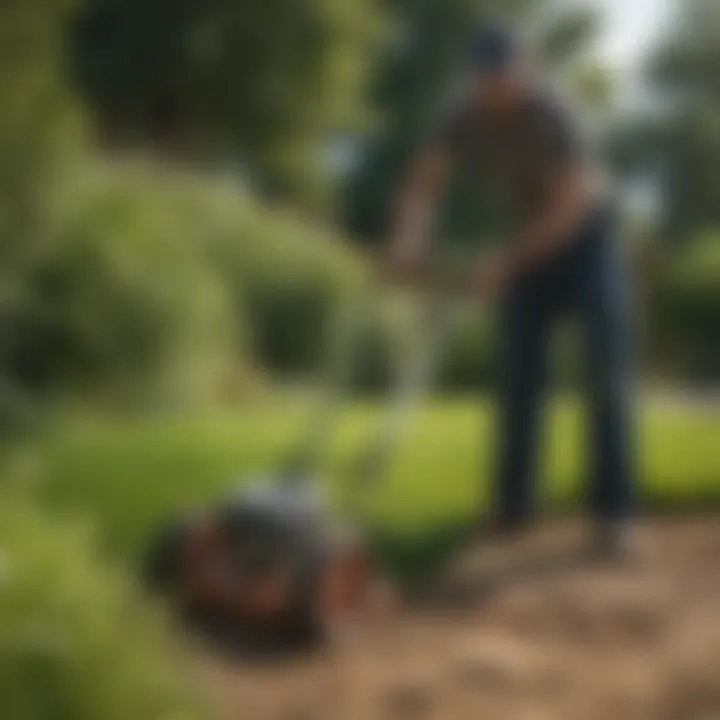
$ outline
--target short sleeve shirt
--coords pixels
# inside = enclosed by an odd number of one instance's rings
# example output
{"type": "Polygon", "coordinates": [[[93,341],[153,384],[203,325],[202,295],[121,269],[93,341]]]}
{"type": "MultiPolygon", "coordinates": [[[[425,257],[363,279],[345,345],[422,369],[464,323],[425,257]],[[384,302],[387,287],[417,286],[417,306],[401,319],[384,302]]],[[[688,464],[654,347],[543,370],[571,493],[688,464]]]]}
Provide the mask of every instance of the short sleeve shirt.
{"type": "Polygon", "coordinates": [[[569,111],[550,94],[535,93],[525,101],[520,111],[507,121],[500,121],[489,117],[473,104],[465,104],[450,114],[441,125],[435,140],[468,171],[488,178],[494,192],[510,210],[517,221],[521,221],[542,207],[547,197],[551,181],[563,167],[581,165],[587,162],[586,153],[576,124],[569,111]]]}

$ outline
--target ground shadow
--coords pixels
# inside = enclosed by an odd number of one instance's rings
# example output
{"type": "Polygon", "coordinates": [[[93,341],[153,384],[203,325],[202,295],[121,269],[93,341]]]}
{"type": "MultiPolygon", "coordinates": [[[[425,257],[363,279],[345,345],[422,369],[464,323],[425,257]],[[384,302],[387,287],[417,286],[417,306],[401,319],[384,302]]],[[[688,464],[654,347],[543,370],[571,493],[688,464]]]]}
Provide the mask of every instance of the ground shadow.
{"type": "Polygon", "coordinates": [[[519,560],[514,560],[501,567],[458,576],[450,576],[438,577],[435,582],[426,585],[413,594],[408,600],[410,604],[425,611],[433,611],[447,613],[460,613],[476,610],[496,595],[515,586],[540,581],[586,567],[589,563],[589,559],[585,551],[572,549],[567,551],[534,553],[519,560]]]}

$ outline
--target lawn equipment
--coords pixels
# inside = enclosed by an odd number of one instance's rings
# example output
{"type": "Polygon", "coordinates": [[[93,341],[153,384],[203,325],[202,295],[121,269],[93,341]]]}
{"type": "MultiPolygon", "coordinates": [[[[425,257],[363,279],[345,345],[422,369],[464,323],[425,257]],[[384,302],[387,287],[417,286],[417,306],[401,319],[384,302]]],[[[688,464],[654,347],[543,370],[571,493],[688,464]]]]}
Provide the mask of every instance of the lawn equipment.
{"type": "MultiPolygon", "coordinates": [[[[275,471],[242,480],[236,492],[207,511],[193,514],[165,528],[152,544],[146,560],[146,577],[152,587],[166,592],[190,616],[212,619],[215,627],[231,628],[261,636],[321,640],[363,615],[378,587],[378,577],[358,526],[340,520],[322,496],[318,474],[347,390],[354,352],[362,336],[360,319],[373,299],[363,295],[363,300],[340,313],[335,320],[329,370],[332,380],[325,384],[325,395],[303,438],[275,471]]],[[[367,446],[355,458],[347,473],[354,499],[382,479],[411,414],[428,387],[439,356],[454,325],[457,305],[444,295],[434,294],[416,302],[417,340],[422,347],[415,348],[398,377],[388,405],[367,446]]]]}

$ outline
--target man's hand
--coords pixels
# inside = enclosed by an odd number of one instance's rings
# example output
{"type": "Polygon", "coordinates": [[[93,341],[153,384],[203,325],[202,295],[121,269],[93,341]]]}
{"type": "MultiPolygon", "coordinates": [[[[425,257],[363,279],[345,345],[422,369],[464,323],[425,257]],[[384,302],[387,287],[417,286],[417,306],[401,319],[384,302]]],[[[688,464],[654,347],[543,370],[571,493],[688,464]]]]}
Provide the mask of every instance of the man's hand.
{"type": "Polygon", "coordinates": [[[506,252],[497,252],[477,260],[471,271],[469,281],[470,291],[483,299],[493,299],[502,293],[514,274],[514,269],[511,255],[506,252]]]}
{"type": "Polygon", "coordinates": [[[425,281],[427,272],[427,261],[425,256],[413,248],[391,244],[382,260],[382,266],[381,271],[384,277],[391,283],[401,286],[414,287],[421,284],[425,281]]]}
{"type": "Polygon", "coordinates": [[[580,224],[591,208],[591,201],[593,197],[593,179],[582,166],[571,165],[557,171],[554,178],[548,182],[548,193],[545,208],[521,233],[514,243],[514,258],[512,262],[516,272],[525,272],[533,270],[542,265],[565,246],[578,238],[577,230],[580,224]]]}

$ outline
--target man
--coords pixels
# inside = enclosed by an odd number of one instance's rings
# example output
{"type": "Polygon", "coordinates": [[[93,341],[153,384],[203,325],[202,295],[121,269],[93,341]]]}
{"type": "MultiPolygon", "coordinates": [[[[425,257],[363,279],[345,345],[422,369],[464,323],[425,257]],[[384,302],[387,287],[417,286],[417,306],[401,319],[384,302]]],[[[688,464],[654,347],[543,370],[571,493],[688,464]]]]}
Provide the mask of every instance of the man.
{"type": "Polygon", "coordinates": [[[471,285],[484,299],[500,299],[503,331],[501,366],[504,374],[501,401],[501,430],[493,528],[503,531],[523,529],[532,517],[535,496],[540,402],[545,376],[548,338],[553,323],[568,311],[577,316],[584,334],[591,405],[592,449],[592,508],[597,521],[596,548],[611,555],[626,549],[628,523],[632,510],[632,488],[630,407],[631,343],[627,289],[615,243],[615,220],[593,164],[567,111],[544,90],[533,75],[524,47],[510,29],[494,27],[478,31],[472,47],[473,83],[468,97],[416,159],[401,189],[389,253],[389,265],[395,275],[414,275],[427,259],[427,228],[434,208],[454,167],[461,165],[490,178],[495,193],[510,206],[515,219],[511,240],[501,250],[479,260],[471,273],[471,285]]]}

